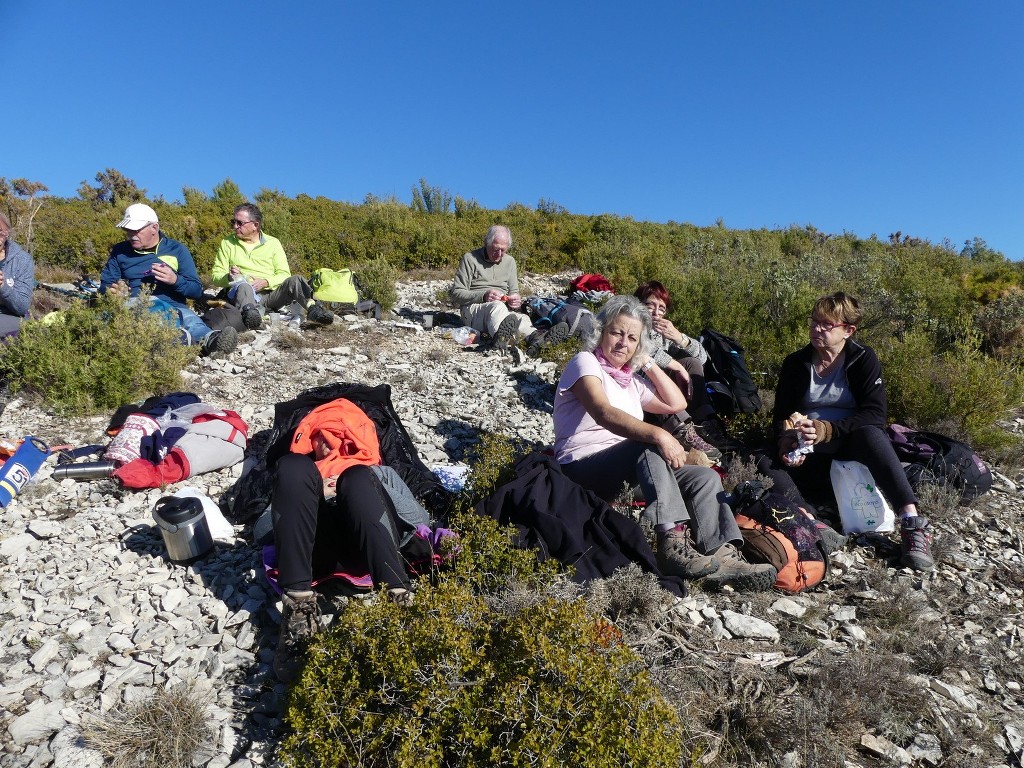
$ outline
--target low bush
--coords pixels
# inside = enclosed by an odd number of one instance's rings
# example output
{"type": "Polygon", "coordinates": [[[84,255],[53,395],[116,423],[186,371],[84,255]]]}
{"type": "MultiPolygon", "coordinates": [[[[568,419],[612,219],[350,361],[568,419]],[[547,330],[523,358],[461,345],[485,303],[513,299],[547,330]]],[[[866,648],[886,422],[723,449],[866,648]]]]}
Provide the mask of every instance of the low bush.
{"type": "Polygon", "coordinates": [[[531,447],[521,440],[499,433],[486,433],[481,436],[481,441],[470,449],[468,460],[471,470],[467,479],[463,496],[463,506],[469,508],[488,496],[497,488],[514,478],[514,464],[528,452],[531,447]]]}
{"type": "Polygon", "coordinates": [[[281,746],[281,758],[287,766],[390,765],[399,768],[415,766],[519,766],[597,768],[678,766],[681,759],[678,716],[659,694],[639,658],[618,640],[618,635],[606,621],[589,613],[581,600],[567,602],[550,598],[497,612],[489,609],[487,601],[453,579],[419,589],[414,605],[403,608],[382,600],[370,606],[349,608],[311,647],[304,673],[289,702],[287,720],[293,730],[281,746]]]}
{"type": "Polygon", "coordinates": [[[903,340],[890,339],[878,345],[888,392],[890,418],[914,427],[943,433],[966,442],[980,451],[1002,448],[1018,440],[999,426],[997,422],[1014,413],[1024,399],[1024,378],[1019,371],[981,352],[975,336],[965,332],[949,351],[937,353],[930,338],[923,333],[915,331],[907,334],[903,340]]]}
{"type": "Polygon", "coordinates": [[[398,299],[396,284],[398,277],[398,272],[385,258],[376,258],[358,267],[355,271],[357,277],[362,298],[369,299],[377,302],[385,312],[391,311],[397,303],[398,299]]]}
{"type": "Polygon", "coordinates": [[[10,344],[0,347],[0,379],[6,379],[13,391],[23,391],[39,397],[61,414],[82,414],[106,410],[153,395],[181,389],[181,370],[195,357],[197,348],[181,346],[179,330],[170,326],[162,316],[112,296],[104,296],[92,308],[80,302],[44,320],[24,323],[18,335],[10,344]]]}

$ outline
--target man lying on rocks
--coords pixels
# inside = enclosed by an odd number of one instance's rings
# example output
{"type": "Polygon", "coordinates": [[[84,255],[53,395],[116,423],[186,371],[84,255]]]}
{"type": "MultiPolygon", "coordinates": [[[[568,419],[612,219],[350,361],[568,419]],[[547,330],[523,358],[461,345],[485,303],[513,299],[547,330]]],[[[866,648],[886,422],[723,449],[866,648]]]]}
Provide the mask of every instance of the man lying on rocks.
{"type": "Polygon", "coordinates": [[[306,643],[321,628],[320,615],[313,579],[337,572],[368,573],[374,588],[386,587],[389,598],[403,604],[411,601],[410,579],[404,563],[431,557],[430,545],[413,533],[417,526],[428,524],[430,519],[396,471],[381,464],[381,450],[374,422],[352,401],[341,398],[320,405],[303,417],[289,437],[287,452],[276,459],[271,509],[283,610],[273,670],[282,682],[291,683],[298,675],[306,643]]]}

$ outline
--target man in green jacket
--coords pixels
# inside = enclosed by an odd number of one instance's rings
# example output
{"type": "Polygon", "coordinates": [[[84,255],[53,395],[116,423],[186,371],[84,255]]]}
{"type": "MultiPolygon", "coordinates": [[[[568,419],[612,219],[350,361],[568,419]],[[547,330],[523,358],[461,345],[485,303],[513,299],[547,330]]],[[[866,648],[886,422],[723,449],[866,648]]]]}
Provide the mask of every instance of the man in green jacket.
{"type": "Polygon", "coordinates": [[[534,331],[531,320],[518,310],[523,306],[519,290],[516,262],[507,252],[512,244],[511,233],[505,225],[492,225],[487,232],[483,247],[465,254],[458,266],[450,293],[451,300],[461,307],[462,322],[474,329],[488,333],[494,340],[495,348],[506,349],[534,331]]]}
{"type": "Polygon", "coordinates": [[[228,288],[228,299],[240,309],[246,327],[256,329],[261,326],[263,313],[279,309],[295,302],[304,309],[307,321],[321,326],[333,323],[334,314],[313,297],[313,290],[308,280],[298,275],[292,275],[282,245],[277,238],[267,235],[262,230],[263,216],[257,205],[246,203],[235,208],[232,223],[234,234],[221,241],[220,248],[214,262],[212,273],[214,284],[228,288]]]}

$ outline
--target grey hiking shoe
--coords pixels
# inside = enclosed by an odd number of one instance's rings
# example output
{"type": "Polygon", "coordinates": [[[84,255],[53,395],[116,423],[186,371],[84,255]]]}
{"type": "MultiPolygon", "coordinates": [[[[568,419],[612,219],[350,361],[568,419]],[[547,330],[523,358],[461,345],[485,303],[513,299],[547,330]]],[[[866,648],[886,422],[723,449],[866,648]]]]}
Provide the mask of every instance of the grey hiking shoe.
{"type": "Polygon", "coordinates": [[[536,357],[543,348],[561,343],[571,336],[571,332],[568,324],[564,322],[560,322],[552,327],[547,331],[539,335],[530,345],[527,350],[527,354],[531,357],[536,357]]]}
{"type": "Polygon", "coordinates": [[[335,316],[334,313],[329,310],[319,301],[315,301],[306,308],[306,318],[309,323],[322,326],[333,324],[335,316]]]}
{"type": "Polygon", "coordinates": [[[719,461],[722,457],[722,453],[717,447],[705,440],[700,436],[692,422],[686,422],[673,432],[673,435],[682,446],[688,449],[695,449],[702,452],[712,461],[719,461]]]}
{"type": "Polygon", "coordinates": [[[713,553],[720,564],[719,569],[704,580],[704,584],[711,588],[719,588],[727,584],[739,591],[757,592],[770,590],[777,579],[778,573],[774,566],[767,564],[752,564],[745,560],[739,550],[732,543],[726,543],[713,553]]]}
{"type": "Polygon", "coordinates": [[[387,596],[390,601],[400,606],[409,606],[413,604],[414,600],[414,593],[409,589],[405,587],[388,588],[387,596]]]}
{"type": "Polygon", "coordinates": [[[518,318],[514,314],[509,314],[506,318],[502,320],[495,333],[493,341],[494,348],[503,351],[516,342],[516,332],[519,326],[518,318]]]}
{"type": "Polygon", "coordinates": [[[237,347],[238,334],[234,327],[229,326],[221,330],[214,330],[203,339],[201,350],[202,355],[216,359],[228,356],[237,347]]]}
{"type": "Polygon", "coordinates": [[[243,323],[247,329],[254,330],[260,329],[262,325],[262,316],[257,307],[252,304],[247,304],[241,308],[241,314],[243,323]]]}
{"type": "Polygon", "coordinates": [[[934,562],[930,550],[930,545],[932,538],[932,529],[927,519],[921,516],[903,517],[900,528],[901,544],[901,564],[917,571],[931,571],[934,567],[934,562]]]}
{"type": "Polygon", "coordinates": [[[720,566],[719,561],[712,556],[702,555],[694,549],[692,537],[686,525],[680,525],[668,531],[658,533],[656,559],[657,565],[663,574],[678,576],[688,579],[702,578],[716,572],[720,566]]]}
{"type": "Polygon", "coordinates": [[[279,631],[279,637],[273,665],[276,676],[281,682],[290,683],[296,679],[302,664],[302,655],[308,642],[320,629],[320,611],[315,593],[311,591],[282,595],[282,619],[279,631]]]}
{"type": "Polygon", "coordinates": [[[829,525],[819,520],[815,519],[813,522],[816,530],[821,538],[826,555],[831,555],[832,553],[841,549],[846,545],[848,539],[845,535],[841,534],[829,525]]]}

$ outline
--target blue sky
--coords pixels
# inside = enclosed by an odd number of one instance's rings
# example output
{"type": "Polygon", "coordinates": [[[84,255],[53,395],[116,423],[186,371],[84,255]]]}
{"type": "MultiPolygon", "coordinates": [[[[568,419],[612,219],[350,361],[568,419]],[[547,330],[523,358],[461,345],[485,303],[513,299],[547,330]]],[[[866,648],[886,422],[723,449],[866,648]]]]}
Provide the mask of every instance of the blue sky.
{"type": "Polygon", "coordinates": [[[1012,259],[1024,259],[1024,9],[1020,0],[912,1],[587,2],[443,3],[321,1],[112,3],[105,0],[1,0],[0,15],[6,62],[2,176],[42,181],[53,194],[68,196],[103,168],[117,168],[155,196],[181,200],[182,186],[206,190],[230,176],[250,196],[263,187],[359,203],[368,193],[407,200],[418,178],[491,208],[549,199],[576,213],[614,213],[647,220],[752,228],[811,224],[827,232],[886,237],[895,230],[938,243],[980,237],[1012,259]]]}

